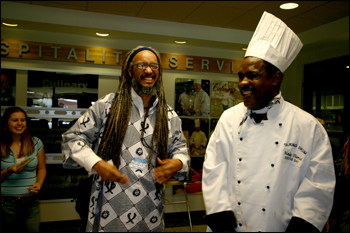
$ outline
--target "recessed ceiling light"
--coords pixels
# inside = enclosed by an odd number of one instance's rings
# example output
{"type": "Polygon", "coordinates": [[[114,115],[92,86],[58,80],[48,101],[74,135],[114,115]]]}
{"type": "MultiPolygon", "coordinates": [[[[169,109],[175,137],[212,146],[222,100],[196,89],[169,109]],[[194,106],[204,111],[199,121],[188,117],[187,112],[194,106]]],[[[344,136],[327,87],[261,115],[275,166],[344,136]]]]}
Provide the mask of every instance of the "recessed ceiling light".
{"type": "Polygon", "coordinates": [[[180,44],[184,44],[188,42],[184,40],[179,41],[181,40],[176,40],[175,43],[180,44]]]}
{"type": "Polygon", "coordinates": [[[96,35],[104,37],[110,36],[109,35],[108,33],[97,33],[96,31],[96,35]]]}
{"type": "Polygon", "coordinates": [[[349,66],[346,66],[347,69],[349,69],[349,66]]]}
{"type": "Polygon", "coordinates": [[[13,24],[3,22],[1,23],[6,26],[15,27],[19,25],[17,24],[13,24]]]}
{"type": "Polygon", "coordinates": [[[280,8],[286,10],[294,9],[298,7],[299,5],[296,3],[285,3],[281,5],[280,4],[280,8]]]}

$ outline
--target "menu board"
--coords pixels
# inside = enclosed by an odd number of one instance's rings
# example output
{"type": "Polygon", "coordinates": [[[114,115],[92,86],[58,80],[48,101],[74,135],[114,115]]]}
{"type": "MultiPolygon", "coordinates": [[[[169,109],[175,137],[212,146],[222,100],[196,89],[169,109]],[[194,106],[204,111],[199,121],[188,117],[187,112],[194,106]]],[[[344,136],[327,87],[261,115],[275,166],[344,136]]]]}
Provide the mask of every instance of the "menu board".
{"type": "Polygon", "coordinates": [[[88,173],[84,168],[78,169],[64,169],[62,164],[46,164],[47,174],[41,190],[38,195],[40,200],[63,199],[73,199],[76,195],[78,187],[81,182],[89,177],[88,173]]]}

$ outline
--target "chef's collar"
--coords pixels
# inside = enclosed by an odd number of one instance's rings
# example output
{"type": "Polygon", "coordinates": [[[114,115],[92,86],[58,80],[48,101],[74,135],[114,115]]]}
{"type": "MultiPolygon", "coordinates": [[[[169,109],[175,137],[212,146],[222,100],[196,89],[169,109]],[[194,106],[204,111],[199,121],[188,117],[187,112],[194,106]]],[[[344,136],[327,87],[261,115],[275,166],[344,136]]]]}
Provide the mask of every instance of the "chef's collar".
{"type": "MultiPolygon", "coordinates": [[[[239,125],[239,134],[241,133],[243,125],[246,121],[248,117],[248,116],[252,118],[253,119],[252,114],[264,114],[266,113],[268,117],[270,115],[268,111],[278,104],[281,104],[281,100],[283,99],[280,90],[279,94],[274,97],[264,108],[257,110],[252,110],[247,108],[247,111],[245,115],[239,125]]],[[[255,120],[252,120],[257,124],[259,124],[262,122],[255,122],[255,120]]]]}
{"type": "Polygon", "coordinates": [[[255,110],[248,109],[248,111],[250,111],[249,115],[251,113],[260,114],[264,114],[268,112],[275,104],[280,103],[281,96],[281,92],[280,90],[279,94],[274,97],[265,107],[261,109],[255,110]]]}

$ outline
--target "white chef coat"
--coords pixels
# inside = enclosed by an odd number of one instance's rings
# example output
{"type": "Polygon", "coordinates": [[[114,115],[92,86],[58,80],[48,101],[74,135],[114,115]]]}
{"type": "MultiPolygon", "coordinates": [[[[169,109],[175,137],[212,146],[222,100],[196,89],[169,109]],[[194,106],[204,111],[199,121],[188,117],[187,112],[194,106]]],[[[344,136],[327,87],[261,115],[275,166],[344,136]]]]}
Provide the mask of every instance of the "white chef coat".
{"type": "Polygon", "coordinates": [[[221,101],[223,105],[228,105],[229,104],[230,92],[224,92],[221,96],[221,101]]]}
{"type": "Polygon", "coordinates": [[[178,101],[181,105],[182,109],[185,105],[188,105],[189,97],[189,96],[186,92],[182,92],[184,93],[180,94],[178,101]]]}
{"type": "Polygon", "coordinates": [[[191,146],[193,143],[197,149],[200,146],[205,147],[207,143],[207,138],[204,132],[202,131],[194,131],[191,136],[190,138],[190,142],[191,146]]]}
{"type": "Polygon", "coordinates": [[[210,98],[208,94],[202,89],[196,94],[195,99],[194,106],[196,113],[198,110],[200,114],[195,114],[198,115],[204,115],[206,116],[210,114],[210,98]]]}
{"type": "Polygon", "coordinates": [[[322,125],[311,115],[281,98],[279,104],[275,104],[267,113],[268,119],[257,124],[249,116],[240,128],[239,126],[247,111],[246,107],[241,103],[225,111],[222,115],[209,141],[203,167],[203,176],[202,189],[207,215],[227,211],[233,211],[237,221],[237,231],[285,231],[293,215],[309,222],[321,231],[327,220],[332,207],[335,182],[335,176],[331,148],[328,136],[322,125]]]}

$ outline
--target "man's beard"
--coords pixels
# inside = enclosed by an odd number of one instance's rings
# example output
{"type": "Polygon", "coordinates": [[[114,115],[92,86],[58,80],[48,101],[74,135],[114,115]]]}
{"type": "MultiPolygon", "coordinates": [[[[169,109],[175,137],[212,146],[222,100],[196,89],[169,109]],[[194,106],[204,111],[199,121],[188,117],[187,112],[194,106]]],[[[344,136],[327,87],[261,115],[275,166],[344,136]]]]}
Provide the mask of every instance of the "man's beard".
{"type": "Polygon", "coordinates": [[[151,87],[145,87],[143,86],[134,79],[136,78],[132,78],[132,82],[131,84],[135,91],[137,93],[141,96],[145,96],[156,95],[157,93],[157,89],[159,89],[160,83],[160,79],[158,79],[156,83],[151,87]]]}

